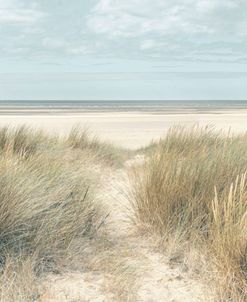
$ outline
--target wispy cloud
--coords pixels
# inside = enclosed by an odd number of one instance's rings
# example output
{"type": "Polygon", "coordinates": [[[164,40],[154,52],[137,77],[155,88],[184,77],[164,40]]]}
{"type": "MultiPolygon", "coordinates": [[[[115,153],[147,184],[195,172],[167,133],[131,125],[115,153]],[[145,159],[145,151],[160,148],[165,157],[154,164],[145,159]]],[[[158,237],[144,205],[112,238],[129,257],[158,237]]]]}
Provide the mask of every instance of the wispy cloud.
{"type": "Polygon", "coordinates": [[[232,49],[239,47],[239,51],[244,53],[246,49],[245,45],[239,46],[238,41],[247,34],[247,24],[245,16],[242,12],[247,10],[247,2],[240,0],[169,0],[165,1],[161,0],[121,0],[117,1],[113,0],[99,0],[92,10],[87,20],[87,25],[90,32],[100,37],[104,36],[105,42],[110,44],[113,40],[116,48],[118,43],[122,48],[122,39],[129,40],[129,51],[134,54],[139,48],[139,53],[144,53],[151,56],[155,55],[163,59],[172,52],[174,56],[181,56],[186,55],[187,59],[189,53],[198,50],[198,54],[206,42],[209,46],[205,50],[209,53],[217,51],[224,51],[224,44],[227,42],[232,49]],[[214,41],[218,41],[217,48],[214,41]]]}
{"type": "Polygon", "coordinates": [[[67,58],[68,56],[79,57],[94,55],[98,57],[108,57],[126,59],[147,59],[167,62],[183,60],[187,61],[210,62],[234,62],[245,56],[247,49],[247,22],[245,14],[247,10],[247,1],[241,0],[120,0],[83,0],[71,1],[65,0],[55,1],[33,0],[0,0],[0,38],[5,41],[0,47],[0,55],[20,57],[56,57],[67,58]]]}
{"type": "Polygon", "coordinates": [[[25,7],[21,6],[19,2],[12,0],[0,0],[0,24],[23,24],[32,23],[43,17],[44,17],[45,14],[37,9],[33,6],[25,7]]]}

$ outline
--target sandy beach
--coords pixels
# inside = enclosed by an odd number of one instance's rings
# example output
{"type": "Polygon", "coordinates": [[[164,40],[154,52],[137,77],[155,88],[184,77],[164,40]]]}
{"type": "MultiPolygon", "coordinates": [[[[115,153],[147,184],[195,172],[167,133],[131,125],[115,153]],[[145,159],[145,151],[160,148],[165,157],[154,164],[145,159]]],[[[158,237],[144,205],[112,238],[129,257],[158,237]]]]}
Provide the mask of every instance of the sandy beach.
{"type": "Polygon", "coordinates": [[[84,112],[62,111],[60,112],[51,110],[45,112],[40,110],[28,111],[15,110],[11,112],[0,111],[0,126],[8,125],[13,126],[24,124],[37,128],[41,128],[50,133],[58,133],[65,136],[75,124],[79,124],[88,127],[93,133],[106,140],[117,144],[121,146],[133,149],[147,145],[152,140],[159,139],[171,126],[179,124],[186,126],[190,126],[194,124],[205,125],[213,125],[217,129],[222,129],[225,131],[232,131],[238,133],[243,132],[247,130],[247,109],[232,109],[230,110],[218,110],[207,112],[195,112],[191,111],[179,112],[174,111],[164,112],[138,112],[134,111],[122,112],[111,111],[105,112],[84,112]]]}

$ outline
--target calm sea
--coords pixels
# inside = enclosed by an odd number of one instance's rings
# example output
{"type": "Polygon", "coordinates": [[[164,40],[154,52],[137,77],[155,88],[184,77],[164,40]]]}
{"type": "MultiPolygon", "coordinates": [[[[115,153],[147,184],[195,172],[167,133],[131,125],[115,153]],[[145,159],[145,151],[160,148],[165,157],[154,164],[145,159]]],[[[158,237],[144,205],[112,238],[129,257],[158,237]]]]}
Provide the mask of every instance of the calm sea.
{"type": "Polygon", "coordinates": [[[60,109],[84,110],[107,111],[130,111],[134,110],[139,111],[154,111],[174,109],[196,109],[200,110],[229,109],[234,109],[232,108],[241,109],[239,108],[247,109],[247,100],[237,101],[225,101],[221,100],[213,101],[178,101],[180,100],[172,101],[158,101],[154,100],[144,101],[124,101],[81,101],[53,100],[49,101],[45,100],[29,100],[27,101],[23,100],[18,101],[0,101],[0,109],[9,109],[13,108],[18,109],[55,109],[53,110],[60,109]]]}

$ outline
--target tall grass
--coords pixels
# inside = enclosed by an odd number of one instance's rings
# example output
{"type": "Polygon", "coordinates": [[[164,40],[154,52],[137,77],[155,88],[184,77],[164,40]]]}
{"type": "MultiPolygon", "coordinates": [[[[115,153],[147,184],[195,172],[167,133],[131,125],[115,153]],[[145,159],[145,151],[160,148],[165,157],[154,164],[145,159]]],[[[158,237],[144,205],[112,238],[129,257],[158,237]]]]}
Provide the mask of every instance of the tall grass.
{"type": "Polygon", "coordinates": [[[43,147],[49,145],[51,138],[46,136],[41,130],[34,130],[24,125],[16,128],[2,127],[0,130],[0,150],[5,152],[7,150],[13,152],[11,153],[20,154],[20,152],[23,156],[27,157],[35,153],[39,150],[41,151],[43,147]]]}
{"type": "Polygon", "coordinates": [[[219,198],[216,189],[214,198],[212,202],[213,220],[208,241],[211,254],[214,259],[215,265],[218,270],[218,274],[217,278],[219,295],[222,301],[224,301],[228,299],[234,301],[247,301],[247,215],[247,192],[246,173],[236,178],[235,183],[232,183],[228,192],[219,198]]]}
{"type": "Polygon", "coordinates": [[[87,147],[87,152],[73,149],[81,146],[71,144],[80,136],[82,141],[83,133],[77,133],[77,138],[70,136],[70,145],[67,138],[50,137],[39,131],[33,130],[23,126],[19,128],[0,128],[0,274],[1,284],[0,289],[1,301],[33,301],[30,285],[31,281],[26,280],[28,276],[23,276],[22,283],[20,274],[29,274],[30,278],[35,281],[37,276],[48,270],[54,272],[66,264],[66,259],[74,254],[83,254],[84,244],[89,242],[96,234],[103,213],[99,204],[95,202],[96,187],[99,183],[99,176],[95,165],[105,165],[104,159],[98,157],[101,142],[97,143],[97,147],[91,148],[92,141],[88,136],[84,138],[84,143],[87,147]],[[23,264],[30,263],[29,268],[23,264]]]}
{"type": "Polygon", "coordinates": [[[217,264],[219,280],[224,289],[220,294],[223,298],[231,300],[233,296],[245,300],[247,269],[247,261],[245,255],[247,248],[247,237],[245,232],[247,223],[246,207],[247,188],[245,178],[245,173],[247,169],[247,135],[237,136],[225,135],[210,128],[199,128],[185,129],[178,126],[170,130],[165,138],[154,147],[150,157],[142,167],[136,167],[131,175],[133,185],[130,197],[133,203],[136,220],[164,238],[180,233],[184,241],[203,245],[207,247],[213,265],[217,264]],[[231,291],[226,291],[226,288],[231,288],[231,291]]]}
{"type": "Polygon", "coordinates": [[[2,268],[0,276],[0,302],[27,302],[38,301],[39,295],[37,277],[34,270],[35,262],[34,257],[15,257],[10,255],[6,255],[6,262],[4,267],[2,268]]]}
{"type": "Polygon", "coordinates": [[[102,141],[96,136],[92,136],[88,128],[82,128],[78,125],[75,125],[71,130],[67,138],[67,144],[73,148],[73,149],[88,150],[92,151],[97,159],[105,162],[113,166],[119,167],[128,156],[129,151],[123,149],[114,145],[115,144],[107,143],[102,141]]]}
{"type": "Polygon", "coordinates": [[[50,257],[53,253],[60,252],[68,247],[72,239],[87,232],[91,221],[95,211],[93,204],[92,190],[90,181],[85,174],[65,165],[58,160],[54,160],[50,161],[46,156],[39,155],[29,159],[28,161],[19,161],[14,158],[8,157],[0,160],[0,184],[1,188],[0,195],[0,255],[3,250],[24,250],[29,252],[38,251],[42,257],[50,257]]]}

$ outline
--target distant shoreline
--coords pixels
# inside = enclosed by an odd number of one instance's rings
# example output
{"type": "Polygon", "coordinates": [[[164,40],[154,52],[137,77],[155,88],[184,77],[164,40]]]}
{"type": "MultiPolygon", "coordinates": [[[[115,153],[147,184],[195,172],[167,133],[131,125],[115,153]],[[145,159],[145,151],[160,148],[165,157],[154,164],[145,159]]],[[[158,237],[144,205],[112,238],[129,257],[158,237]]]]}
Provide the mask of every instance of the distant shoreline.
{"type": "Polygon", "coordinates": [[[194,100],[190,101],[176,100],[173,101],[169,100],[164,101],[158,100],[116,100],[118,101],[110,100],[97,100],[89,101],[67,100],[24,100],[14,101],[0,100],[0,114],[21,114],[19,113],[31,114],[35,113],[40,114],[48,114],[52,113],[56,114],[79,113],[89,113],[112,112],[130,112],[156,114],[189,114],[198,113],[202,114],[211,113],[223,113],[234,110],[247,110],[247,100],[238,101],[230,100],[226,101],[222,100],[206,100],[200,101],[194,100]]]}
{"type": "Polygon", "coordinates": [[[117,107],[96,106],[78,107],[73,106],[69,107],[65,106],[63,107],[59,106],[55,107],[45,106],[0,106],[0,116],[7,115],[60,115],[64,116],[71,115],[91,114],[95,113],[99,114],[112,113],[120,114],[131,113],[139,114],[164,115],[175,115],[198,114],[224,114],[243,113],[247,113],[247,106],[241,107],[204,107],[182,106],[157,106],[143,107],[131,106],[125,107],[121,106],[117,107]]]}

